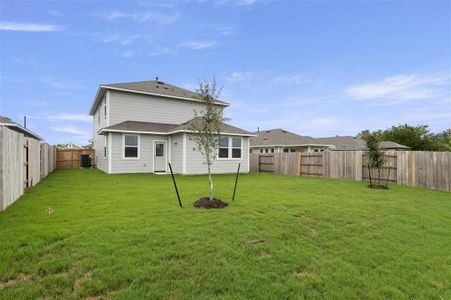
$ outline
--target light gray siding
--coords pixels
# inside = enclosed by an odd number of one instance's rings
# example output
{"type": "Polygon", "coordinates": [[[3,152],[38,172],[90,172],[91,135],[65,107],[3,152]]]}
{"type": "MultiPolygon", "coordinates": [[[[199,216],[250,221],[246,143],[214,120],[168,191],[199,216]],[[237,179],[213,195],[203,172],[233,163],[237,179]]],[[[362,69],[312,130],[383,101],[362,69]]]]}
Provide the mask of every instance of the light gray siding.
{"type": "Polygon", "coordinates": [[[183,134],[176,134],[171,136],[171,163],[174,173],[182,173],[183,171],[182,167],[183,163],[183,134]]]}
{"type": "Polygon", "coordinates": [[[153,142],[156,140],[160,140],[167,141],[166,136],[155,135],[139,134],[139,159],[123,159],[123,133],[112,133],[112,147],[111,151],[112,165],[111,169],[112,173],[153,173],[153,161],[154,147],[153,142]]]}
{"type": "MultiPolygon", "coordinates": [[[[242,159],[217,160],[213,163],[212,168],[212,173],[233,173],[237,171],[238,164],[241,163],[240,173],[245,173],[249,172],[249,137],[243,137],[242,155],[242,159]]],[[[186,142],[186,174],[205,174],[207,171],[207,167],[203,158],[197,149],[195,142],[189,138],[189,135],[187,135],[186,142]]]]}
{"type": "Polygon", "coordinates": [[[109,91],[110,95],[109,99],[110,105],[110,125],[112,125],[130,120],[134,121],[151,122],[173,124],[181,124],[192,119],[194,116],[194,110],[201,111],[203,105],[198,103],[185,100],[171,99],[156,96],[135,94],[115,91],[109,91]]]}
{"type": "Polygon", "coordinates": [[[105,172],[108,172],[108,167],[107,158],[104,158],[104,153],[105,137],[102,135],[98,135],[97,132],[102,128],[108,126],[108,113],[105,117],[105,108],[107,105],[107,100],[106,102],[107,95],[102,100],[95,113],[93,117],[93,147],[95,151],[95,159],[97,168],[105,172]]]}

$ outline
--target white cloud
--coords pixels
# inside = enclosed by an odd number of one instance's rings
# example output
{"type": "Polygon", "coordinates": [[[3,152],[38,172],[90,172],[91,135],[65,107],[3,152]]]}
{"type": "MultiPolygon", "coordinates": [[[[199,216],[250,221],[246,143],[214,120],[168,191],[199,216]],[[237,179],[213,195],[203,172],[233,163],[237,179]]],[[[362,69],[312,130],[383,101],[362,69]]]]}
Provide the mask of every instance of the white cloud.
{"type": "Polygon", "coordinates": [[[214,41],[187,41],[189,42],[180,43],[179,46],[182,47],[189,48],[195,50],[200,50],[210,48],[215,46],[218,45],[218,42],[214,41]]]}
{"type": "Polygon", "coordinates": [[[27,59],[16,57],[12,60],[16,63],[21,64],[34,64],[36,61],[33,59],[27,59]]]}
{"type": "Polygon", "coordinates": [[[31,23],[9,22],[4,21],[0,22],[0,30],[9,31],[14,31],[35,32],[53,32],[60,31],[64,30],[64,27],[59,25],[33,23],[31,23]]]}
{"type": "Polygon", "coordinates": [[[165,47],[156,47],[147,53],[147,55],[151,56],[155,56],[169,54],[173,52],[173,50],[169,48],[165,47]]]}
{"type": "Polygon", "coordinates": [[[130,50],[128,51],[124,52],[120,55],[125,58],[130,58],[136,55],[135,51],[130,50]]]}
{"type": "Polygon", "coordinates": [[[424,75],[416,74],[399,75],[386,78],[378,82],[356,85],[349,87],[344,90],[345,96],[352,100],[377,100],[374,105],[382,105],[397,104],[408,101],[423,99],[427,99],[451,97],[449,87],[451,83],[451,78],[450,74],[436,73],[438,74],[428,74],[424,75]]]}
{"type": "Polygon", "coordinates": [[[257,0],[216,0],[215,3],[217,5],[228,5],[245,6],[251,6],[257,3],[257,0]]]}
{"type": "Polygon", "coordinates": [[[47,119],[52,120],[72,121],[81,122],[88,122],[88,123],[92,122],[92,117],[82,114],[73,114],[61,113],[59,114],[51,115],[47,117],[47,119]]]}
{"type": "Polygon", "coordinates": [[[14,83],[24,82],[23,81],[23,80],[13,77],[7,76],[2,76],[4,75],[0,76],[0,80],[3,81],[14,83]]]}
{"type": "Polygon", "coordinates": [[[250,72],[233,72],[233,73],[226,77],[225,79],[232,82],[243,81],[251,79],[254,77],[254,73],[250,72]]]}
{"type": "Polygon", "coordinates": [[[53,9],[52,9],[48,11],[48,15],[49,14],[53,16],[62,16],[62,13],[60,11],[53,9]]]}
{"type": "Polygon", "coordinates": [[[141,12],[131,13],[127,13],[115,10],[111,12],[102,14],[96,14],[96,16],[99,16],[107,20],[126,19],[130,19],[139,22],[148,22],[146,21],[167,25],[172,24],[178,20],[180,16],[180,12],[176,12],[171,14],[165,14],[153,12],[147,12],[139,13],[141,12]]]}
{"type": "Polygon", "coordinates": [[[69,126],[56,127],[52,127],[52,131],[53,130],[57,132],[66,133],[81,136],[89,136],[89,132],[74,126],[68,125],[69,126]]]}
{"type": "Polygon", "coordinates": [[[123,45],[128,45],[132,43],[140,37],[137,35],[123,35],[113,34],[115,35],[111,35],[104,37],[105,38],[101,39],[101,42],[106,43],[117,43],[123,45]]]}
{"type": "Polygon", "coordinates": [[[76,83],[58,80],[57,80],[50,78],[45,78],[41,80],[41,81],[45,83],[51,87],[56,89],[65,90],[69,90],[73,89],[78,90],[84,89],[85,87],[81,85],[76,83]]]}
{"type": "Polygon", "coordinates": [[[309,84],[313,82],[313,80],[309,78],[305,77],[307,76],[303,74],[292,74],[290,75],[283,75],[279,76],[274,79],[274,82],[278,84],[290,85],[294,85],[309,84]]]}
{"type": "Polygon", "coordinates": [[[218,32],[222,35],[232,35],[234,32],[232,28],[225,26],[221,27],[219,27],[217,28],[218,32]]]}

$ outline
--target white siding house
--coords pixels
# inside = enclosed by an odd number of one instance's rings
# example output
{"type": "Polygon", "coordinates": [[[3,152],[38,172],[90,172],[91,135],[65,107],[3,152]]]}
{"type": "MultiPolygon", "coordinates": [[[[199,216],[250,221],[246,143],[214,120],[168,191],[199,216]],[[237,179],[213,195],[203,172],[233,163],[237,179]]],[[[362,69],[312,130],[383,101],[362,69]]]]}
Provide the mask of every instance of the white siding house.
{"type": "MultiPolygon", "coordinates": [[[[207,172],[206,165],[195,144],[191,137],[193,132],[189,130],[191,122],[197,122],[194,112],[202,112],[203,104],[195,98],[196,93],[167,84],[160,81],[146,81],[140,82],[105,85],[100,85],[89,114],[93,117],[93,147],[96,153],[97,168],[109,174],[126,173],[144,173],[165,172],[169,170],[167,163],[171,163],[174,172],[182,174],[203,174],[207,172]]],[[[221,140],[224,144],[227,138],[227,148],[218,149],[217,158],[213,165],[212,172],[217,173],[230,173],[236,171],[238,163],[241,163],[241,172],[249,172],[249,137],[255,136],[249,132],[227,124],[222,124],[221,131],[221,140]]],[[[225,108],[230,104],[217,100],[218,108],[225,108]]]]}

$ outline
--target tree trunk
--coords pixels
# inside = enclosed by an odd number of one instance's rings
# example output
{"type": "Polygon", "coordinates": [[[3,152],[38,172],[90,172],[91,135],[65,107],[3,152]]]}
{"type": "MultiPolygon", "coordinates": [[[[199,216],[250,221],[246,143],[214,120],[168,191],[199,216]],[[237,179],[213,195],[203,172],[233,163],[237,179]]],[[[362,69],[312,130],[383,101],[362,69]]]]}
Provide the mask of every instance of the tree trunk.
{"type": "Polygon", "coordinates": [[[380,186],[380,167],[378,167],[378,186],[380,186]]]}
{"type": "Polygon", "coordinates": [[[373,187],[372,183],[371,172],[370,164],[369,163],[367,164],[368,170],[368,175],[370,183],[370,187],[372,188],[373,187]]]}
{"type": "Polygon", "coordinates": [[[213,183],[211,173],[211,163],[208,159],[207,164],[208,173],[209,185],[209,200],[211,201],[213,197],[213,183]]]}

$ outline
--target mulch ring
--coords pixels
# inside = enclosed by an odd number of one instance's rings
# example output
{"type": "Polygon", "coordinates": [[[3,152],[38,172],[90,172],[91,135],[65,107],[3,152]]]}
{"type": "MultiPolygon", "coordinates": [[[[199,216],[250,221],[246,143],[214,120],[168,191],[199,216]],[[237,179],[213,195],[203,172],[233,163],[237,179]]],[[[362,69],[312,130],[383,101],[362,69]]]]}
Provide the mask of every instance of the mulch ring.
{"type": "Polygon", "coordinates": [[[366,186],[369,188],[376,189],[383,189],[388,190],[389,188],[387,186],[383,185],[376,185],[372,184],[374,185],[370,185],[366,186]]]}
{"type": "Polygon", "coordinates": [[[224,208],[228,206],[228,203],[216,198],[212,198],[210,201],[209,197],[203,197],[205,198],[201,198],[195,202],[194,202],[193,206],[197,208],[208,208],[206,209],[215,208],[224,208]]]}

